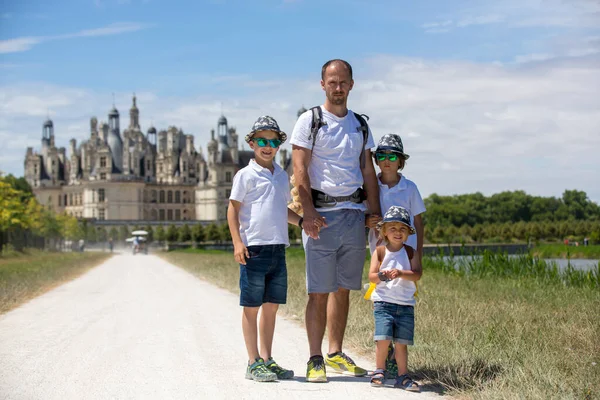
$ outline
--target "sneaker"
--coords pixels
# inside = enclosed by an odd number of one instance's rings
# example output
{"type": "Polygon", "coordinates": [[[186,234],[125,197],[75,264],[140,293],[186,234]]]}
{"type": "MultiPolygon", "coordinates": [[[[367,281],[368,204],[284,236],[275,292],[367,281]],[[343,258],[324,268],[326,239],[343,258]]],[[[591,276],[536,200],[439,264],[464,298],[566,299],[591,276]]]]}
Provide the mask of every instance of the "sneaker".
{"type": "Polygon", "coordinates": [[[367,370],[364,369],[357,366],[352,359],[342,352],[338,352],[331,355],[327,355],[325,361],[327,365],[332,368],[333,372],[358,377],[363,376],[367,374],[367,370]]]}
{"type": "Polygon", "coordinates": [[[325,368],[325,364],[322,356],[314,356],[310,358],[307,364],[307,369],[306,378],[307,382],[327,382],[326,372],[325,368]]]}
{"type": "Polygon", "coordinates": [[[294,375],[294,371],[285,369],[281,367],[274,361],[272,357],[270,357],[265,364],[265,367],[270,371],[276,374],[277,378],[278,379],[283,380],[288,379],[292,379],[294,375]]]}
{"type": "Polygon", "coordinates": [[[259,382],[271,382],[277,380],[277,375],[269,370],[265,365],[263,358],[257,358],[253,364],[248,365],[246,373],[245,378],[259,382]]]}

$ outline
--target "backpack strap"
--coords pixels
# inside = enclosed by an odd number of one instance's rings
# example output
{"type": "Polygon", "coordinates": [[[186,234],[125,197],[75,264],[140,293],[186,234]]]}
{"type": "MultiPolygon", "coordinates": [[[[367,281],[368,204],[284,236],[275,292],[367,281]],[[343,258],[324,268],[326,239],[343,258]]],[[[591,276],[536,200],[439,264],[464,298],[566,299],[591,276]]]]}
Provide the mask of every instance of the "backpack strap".
{"type": "Polygon", "coordinates": [[[403,245],[404,248],[406,252],[409,259],[411,261],[414,256],[414,250],[411,246],[405,245],[403,245]]]}
{"type": "Polygon", "coordinates": [[[386,249],[384,245],[380,246],[377,246],[376,249],[377,255],[379,262],[380,267],[385,255],[385,249],[386,249]]]}
{"type": "Polygon", "coordinates": [[[312,140],[312,145],[311,150],[313,149],[316,141],[316,137],[321,127],[322,127],[328,124],[323,121],[323,117],[322,110],[320,106],[315,106],[310,109],[312,113],[311,128],[311,133],[308,140],[312,140]]]}
{"type": "Polygon", "coordinates": [[[363,145],[361,149],[360,159],[360,163],[361,169],[365,167],[366,158],[365,153],[365,147],[367,142],[369,129],[367,121],[369,118],[367,115],[363,114],[354,113],[355,118],[359,121],[360,125],[361,126],[356,129],[363,134],[363,145]]]}

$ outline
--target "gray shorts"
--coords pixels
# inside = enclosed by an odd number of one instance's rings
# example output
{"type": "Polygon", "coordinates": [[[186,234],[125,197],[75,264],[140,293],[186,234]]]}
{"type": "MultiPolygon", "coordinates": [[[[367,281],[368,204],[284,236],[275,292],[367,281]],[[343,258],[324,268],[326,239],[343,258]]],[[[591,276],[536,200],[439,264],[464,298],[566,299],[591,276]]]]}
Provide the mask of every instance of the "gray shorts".
{"type": "Polygon", "coordinates": [[[319,234],[320,238],[316,240],[309,237],[303,231],[303,242],[305,250],[306,264],[306,279],[308,293],[326,293],[335,292],[340,288],[352,290],[358,290],[362,288],[361,282],[366,253],[365,220],[364,212],[360,210],[344,209],[321,213],[326,219],[327,227],[322,229],[319,234]]]}

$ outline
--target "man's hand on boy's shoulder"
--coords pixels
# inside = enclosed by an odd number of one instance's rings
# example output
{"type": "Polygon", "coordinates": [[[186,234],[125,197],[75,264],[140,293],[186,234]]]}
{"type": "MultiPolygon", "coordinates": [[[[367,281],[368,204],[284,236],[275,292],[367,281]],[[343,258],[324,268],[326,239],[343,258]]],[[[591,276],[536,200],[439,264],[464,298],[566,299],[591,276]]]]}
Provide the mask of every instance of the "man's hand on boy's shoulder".
{"type": "Polygon", "coordinates": [[[240,264],[245,265],[246,263],[246,259],[249,258],[249,253],[246,247],[243,243],[239,242],[241,243],[234,243],[234,259],[240,264]]]}

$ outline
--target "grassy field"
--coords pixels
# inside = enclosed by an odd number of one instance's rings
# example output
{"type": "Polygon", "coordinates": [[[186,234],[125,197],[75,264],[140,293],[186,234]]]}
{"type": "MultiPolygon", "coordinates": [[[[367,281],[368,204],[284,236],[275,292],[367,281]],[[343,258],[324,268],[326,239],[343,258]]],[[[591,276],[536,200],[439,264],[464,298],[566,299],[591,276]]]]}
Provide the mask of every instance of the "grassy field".
{"type": "Polygon", "coordinates": [[[107,259],[110,255],[106,253],[95,252],[77,253],[51,253],[38,251],[20,255],[5,257],[0,257],[0,314],[4,313],[41,294],[55,287],[80,275],[107,259]]]}
{"type": "Polygon", "coordinates": [[[569,258],[574,259],[600,259],[600,245],[581,246],[567,246],[563,244],[541,244],[534,247],[531,251],[532,255],[543,258],[561,258],[565,259],[569,258]]]}
{"type": "MultiPolygon", "coordinates": [[[[426,259],[416,311],[416,345],[410,349],[409,363],[411,370],[433,390],[443,390],[446,394],[475,399],[565,398],[584,399],[600,397],[600,289],[587,283],[568,286],[560,283],[521,276],[517,278],[469,274],[440,266],[440,260],[426,259]]],[[[239,272],[231,254],[218,251],[188,251],[164,253],[164,258],[202,278],[237,293],[239,272]]],[[[351,309],[345,343],[352,352],[374,357],[372,304],[362,299],[362,293],[354,292],[351,296],[351,309]]],[[[289,287],[287,304],[281,308],[283,314],[302,323],[306,301],[304,270],[304,256],[301,249],[288,250],[289,287]]]]}

